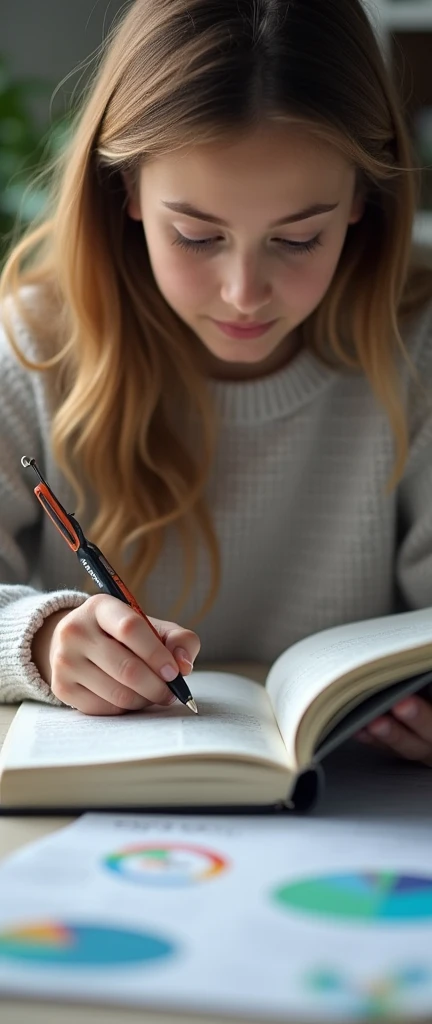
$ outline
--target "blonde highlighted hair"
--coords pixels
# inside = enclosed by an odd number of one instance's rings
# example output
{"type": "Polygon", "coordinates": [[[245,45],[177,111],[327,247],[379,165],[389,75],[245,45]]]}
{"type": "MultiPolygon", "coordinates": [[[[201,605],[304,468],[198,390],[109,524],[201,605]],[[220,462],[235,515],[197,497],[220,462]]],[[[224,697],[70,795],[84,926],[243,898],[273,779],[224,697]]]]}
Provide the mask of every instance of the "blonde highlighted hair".
{"type": "Polygon", "coordinates": [[[432,296],[432,272],[413,264],[411,238],[419,184],[403,113],[361,0],[150,0],[135,0],[109,38],[81,106],[69,144],[53,174],[51,211],[44,223],[33,227],[13,249],[3,271],[0,298],[12,295],[19,313],[44,339],[47,358],[34,364],[21,353],[7,312],[4,319],[15,354],[28,369],[57,373],[59,397],[51,437],[54,456],[78,496],[77,516],[85,518],[90,493],[97,509],[86,531],[121,571],[132,589],[141,587],[159,556],[166,526],[177,525],[185,551],[185,585],[174,615],[191,588],[199,534],[206,542],[212,569],[212,584],[202,615],[213,601],[219,582],[218,544],[203,493],[214,451],[215,425],[193,334],[163,299],[153,277],[142,227],[127,215],[123,173],[136,174],[141,162],[188,145],[226,139],[265,120],[297,121],[341,151],[357,169],[366,200],[362,221],[349,227],[343,253],[328,291],[318,308],[301,327],[302,341],[319,357],[328,359],[328,346],[337,365],[363,371],[387,412],[397,445],[393,484],[400,478],[407,455],[407,428],[397,369],[402,348],[401,321],[432,296]],[[169,410],[184,401],[199,424],[200,449],[192,454],[174,428],[169,410]],[[22,302],[23,285],[37,285],[39,300],[37,315],[22,302]],[[125,555],[132,541],[136,545],[133,563],[125,555]]]}

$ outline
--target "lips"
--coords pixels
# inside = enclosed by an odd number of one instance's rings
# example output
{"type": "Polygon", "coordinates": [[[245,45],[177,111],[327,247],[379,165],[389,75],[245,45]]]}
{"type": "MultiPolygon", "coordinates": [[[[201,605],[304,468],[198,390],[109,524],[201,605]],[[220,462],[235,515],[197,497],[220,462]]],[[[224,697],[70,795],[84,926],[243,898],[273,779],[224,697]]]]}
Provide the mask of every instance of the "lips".
{"type": "Polygon", "coordinates": [[[233,338],[242,338],[246,339],[259,337],[267,333],[276,322],[275,320],[264,323],[225,322],[214,320],[212,322],[226,335],[233,338]]]}

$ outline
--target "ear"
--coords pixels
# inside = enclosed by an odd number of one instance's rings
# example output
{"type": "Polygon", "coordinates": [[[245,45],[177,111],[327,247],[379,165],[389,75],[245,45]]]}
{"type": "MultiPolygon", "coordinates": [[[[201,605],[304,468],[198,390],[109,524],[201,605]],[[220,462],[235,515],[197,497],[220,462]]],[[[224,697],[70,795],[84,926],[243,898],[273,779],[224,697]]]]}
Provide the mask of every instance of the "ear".
{"type": "Polygon", "coordinates": [[[142,220],[139,198],[139,191],[138,184],[131,172],[126,171],[122,171],[121,176],[125,187],[127,199],[126,205],[126,209],[128,216],[135,220],[140,221],[142,220]]]}

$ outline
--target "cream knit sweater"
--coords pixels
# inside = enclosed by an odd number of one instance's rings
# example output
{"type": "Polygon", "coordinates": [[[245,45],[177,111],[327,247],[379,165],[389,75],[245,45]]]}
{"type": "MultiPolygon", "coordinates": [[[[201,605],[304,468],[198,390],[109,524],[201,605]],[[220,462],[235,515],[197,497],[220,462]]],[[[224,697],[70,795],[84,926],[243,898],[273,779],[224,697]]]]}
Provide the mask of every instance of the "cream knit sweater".
{"type": "MultiPolygon", "coordinates": [[[[201,661],[256,661],[269,664],[295,640],[335,624],[387,614],[397,610],[432,606],[432,309],[430,305],[414,318],[405,339],[420,376],[420,388],[404,369],[404,385],[409,422],[410,452],[404,476],[396,491],[387,496],[385,487],[393,465],[394,445],[387,419],[362,375],[329,369],[304,350],[289,365],[267,378],[246,382],[212,382],[210,386],[220,419],[219,443],[207,494],[221,547],[222,583],[216,602],[198,630],[202,642],[201,661]]],[[[26,698],[57,702],[31,662],[31,639],[45,617],[57,609],[76,607],[86,599],[84,571],[32,494],[37,478],[19,465],[22,454],[33,455],[54,491],[68,510],[74,510],[74,499],[50,452],[49,431],[54,405],[53,374],[30,372],[21,367],[0,329],[0,702],[14,702],[26,698]]],[[[175,530],[167,538],[165,549],[147,584],[146,612],[157,617],[169,617],[170,607],[181,590],[182,561],[175,530]]],[[[208,567],[205,552],[200,552],[194,593],[180,620],[186,626],[208,590],[208,567]]],[[[24,351],[34,359],[39,349],[21,323],[18,340],[24,351]]]]}

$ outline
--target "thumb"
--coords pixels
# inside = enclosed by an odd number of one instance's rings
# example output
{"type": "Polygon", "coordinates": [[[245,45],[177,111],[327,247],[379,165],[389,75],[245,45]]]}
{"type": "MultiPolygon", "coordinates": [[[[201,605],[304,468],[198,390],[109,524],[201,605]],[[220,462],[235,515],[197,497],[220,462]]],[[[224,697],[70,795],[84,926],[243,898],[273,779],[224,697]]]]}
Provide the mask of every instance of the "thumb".
{"type": "Polygon", "coordinates": [[[184,675],[188,674],[192,671],[194,662],[199,652],[201,644],[198,636],[195,632],[182,627],[176,623],[168,621],[150,618],[150,620],[159,633],[162,641],[173,656],[179,667],[180,672],[184,675]]]}

